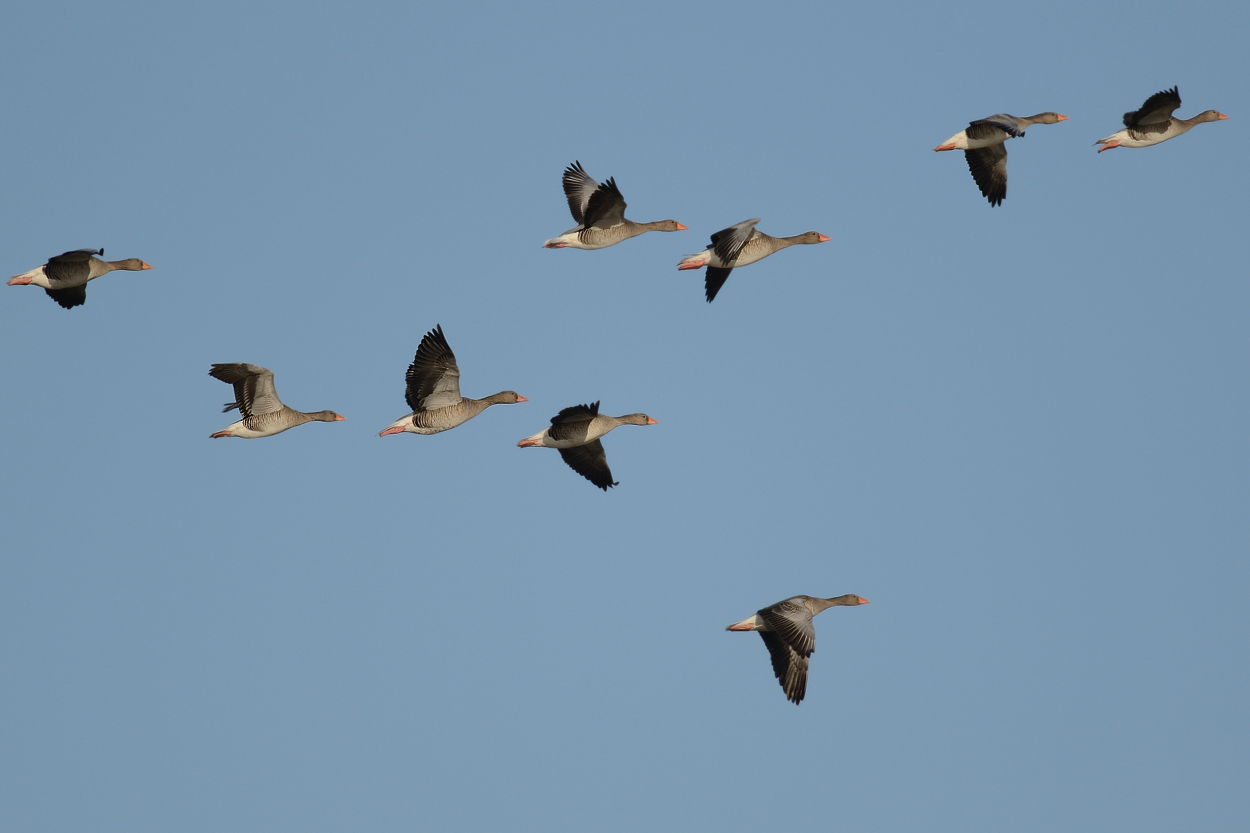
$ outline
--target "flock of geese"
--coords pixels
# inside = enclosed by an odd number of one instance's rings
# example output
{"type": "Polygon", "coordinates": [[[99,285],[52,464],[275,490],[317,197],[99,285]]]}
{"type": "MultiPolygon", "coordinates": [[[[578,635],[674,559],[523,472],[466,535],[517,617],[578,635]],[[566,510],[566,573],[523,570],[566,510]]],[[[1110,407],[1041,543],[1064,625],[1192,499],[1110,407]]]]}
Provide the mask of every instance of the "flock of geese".
{"type": "MultiPolygon", "coordinates": [[[[424,335],[406,375],[405,399],[411,411],[378,434],[435,434],[457,427],[493,405],[529,401],[510,389],[478,400],[461,396],[459,366],[440,325],[424,335]]],[[[778,602],[726,628],[730,631],[758,631],[770,653],[774,673],[788,700],[797,704],[805,697],[809,659],[815,648],[814,616],[831,607],[864,605],[869,601],[853,593],[828,599],[801,595],[778,602]]],[[[563,189],[576,226],[542,244],[546,248],[602,249],[650,231],[680,231],[689,228],[671,219],[639,224],[624,217],[626,202],[613,177],[598,184],[576,160],[563,172],[563,189]]],[[[555,448],[573,471],[604,491],[619,484],[614,482],[600,438],[620,425],[654,425],[658,422],[642,412],[616,417],[599,414],[599,402],[564,407],[543,430],[519,441],[517,446],[555,448]]],[[[233,386],[234,398],[223,411],[238,410],[241,418],[210,437],[263,438],[312,421],[333,422],[346,419],[334,411],[302,412],[285,406],[276,393],[273,371],[250,363],[213,363],[208,375],[233,386]]],[[[999,114],[975,121],[933,150],[963,150],[972,176],[991,206],[1000,206],[1007,193],[1006,140],[1024,136],[1028,126],[1064,122],[1068,117],[1049,111],[1028,118],[999,114]]],[[[705,297],[713,302],[734,268],[749,265],[792,245],[827,242],[832,238],[814,231],[789,237],[773,237],[757,230],[758,217],[716,231],[704,251],[682,258],[678,270],[705,269],[705,297]]],[[[47,263],[9,279],[8,284],[40,286],[58,304],[68,310],[85,304],[87,283],[113,271],[140,271],[154,268],[138,258],[103,261],[103,249],[79,249],[50,258],[47,263]]],[[[1173,117],[1181,102],[1177,87],[1151,95],[1138,110],[1123,114],[1123,129],[1097,142],[1098,150],[1149,147],[1183,134],[1198,124],[1229,118],[1212,109],[1186,120],[1173,117]]]]}

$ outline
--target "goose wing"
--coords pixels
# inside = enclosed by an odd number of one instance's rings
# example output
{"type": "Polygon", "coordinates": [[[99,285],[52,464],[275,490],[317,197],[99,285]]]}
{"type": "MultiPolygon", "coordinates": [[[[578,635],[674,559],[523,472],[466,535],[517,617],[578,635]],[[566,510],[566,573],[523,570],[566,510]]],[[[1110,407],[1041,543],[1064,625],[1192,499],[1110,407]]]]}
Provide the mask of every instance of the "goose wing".
{"type": "Polygon", "coordinates": [[[711,236],[710,247],[726,267],[732,268],[742,249],[755,233],[755,226],[760,222],[762,218],[754,218],[739,223],[717,232],[711,236]]]}
{"type": "Polygon", "coordinates": [[[44,268],[45,275],[52,281],[61,282],[86,282],[90,274],[90,259],[96,255],[103,255],[103,249],[81,249],[66,252],[54,257],[50,258],[44,268]]]}
{"type": "Polygon", "coordinates": [[[988,200],[992,206],[999,206],[1005,197],[1007,189],[1007,152],[1005,144],[995,144],[981,148],[966,150],[965,156],[969,169],[981,192],[988,200]]]}
{"type": "Polygon", "coordinates": [[[86,297],[86,285],[84,284],[64,289],[45,289],[46,294],[64,308],[69,309],[84,304],[86,297]]]}
{"type": "Polygon", "coordinates": [[[814,651],[815,636],[812,621],[812,613],[802,601],[802,597],[793,597],[760,610],[758,614],[771,630],[758,631],[769,650],[775,675],[789,700],[797,704],[804,698],[810,656],[814,651]]]}
{"type": "Polygon", "coordinates": [[[758,631],[769,651],[774,673],[788,700],[797,704],[801,702],[805,695],[809,659],[797,652],[775,633],[767,631],[758,631]]]}
{"type": "Polygon", "coordinates": [[[609,487],[618,485],[613,479],[607,461],[605,452],[600,440],[596,439],[587,444],[559,449],[559,453],[568,466],[596,486],[606,491],[609,487]]]}
{"type": "Polygon", "coordinates": [[[706,270],[705,277],[705,291],[707,303],[711,303],[727,280],[733,268],[718,268],[709,265],[706,270]]]}
{"type": "Polygon", "coordinates": [[[1138,110],[1125,113],[1123,119],[1124,125],[1130,129],[1148,132],[1155,132],[1150,128],[1156,125],[1163,126],[1171,119],[1173,112],[1182,105],[1177,86],[1171,89],[1158,92],[1148,98],[1138,110]]]}
{"type": "Polygon", "coordinates": [[[575,221],[581,225],[587,204],[591,196],[599,187],[595,180],[589,176],[581,165],[579,161],[575,161],[572,165],[568,166],[564,172],[562,179],[563,189],[569,204],[570,211],[575,221]]]}
{"type": "Polygon", "coordinates": [[[968,138],[980,140],[994,138],[996,133],[1000,131],[1011,137],[1021,137],[1025,133],[1020,129],[1016,118],[1008,114],[996,114],[996,115],[970,122],[969,126],[965,132],[968,138]]]}
{"type": "Polygon", "coordinates": [[[563,409],[556,416],[551,419],[551,426],[548,430],[549,436],[554,440],[584,440],[588,435],[590,424],[598,415],[600,403],[597,401],[588,405],[578,405],[563,409]]]}
{"type": "Polygon", "coordinates": [[[462,400],[459,387],[460,372],[454,355],[446,340],[440,325],[433,329],[422,338],[414,358],[406,373],[406,401],[414,413],[442,408],[457,404],[462,400]]]}
{"type": "Polygon", "coordinates": [[[613,178],[609,178],[592,193],[587,201],[581,222],[584,228],[592,228],[605,229],[622,223],[627,205],[613,178]]]}
{"type": "Polygon", "coordinates": [[[218,363],[212,365],[209,375],[234,386],[235,402],[225,404],[223,412],[238,408],[243,418],[275,412],[283,409],[283,404],[278,397],[274,384],[273,371],[250,363],[218,363]]]}

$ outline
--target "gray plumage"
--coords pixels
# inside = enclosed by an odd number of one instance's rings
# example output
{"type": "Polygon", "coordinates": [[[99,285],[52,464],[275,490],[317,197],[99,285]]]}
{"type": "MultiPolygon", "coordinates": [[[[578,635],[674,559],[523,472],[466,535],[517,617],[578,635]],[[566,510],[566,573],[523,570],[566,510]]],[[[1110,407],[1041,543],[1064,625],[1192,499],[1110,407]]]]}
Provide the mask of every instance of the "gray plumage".
{"type": "Polygon", "coordinates": [[[447,342],[439,324],[422,338],[414,358],[405,375],[405,399],[412,412],[381,432],[380,436],[395,433],[435,434],[451,429],[469,420],[493,404],[509,404],[528,401],[513,391],[504,391],[482,399],[465,398],[461,394],[459,385],[460,371],[454,354],[447,342]]]}
{"type": "Polygon", "coordinates": [[[333,411],[303,412],[286,407],[277,396],[272,370],[248,363],[217,363],[212,365],[208,375],[233,386],[235,401],[224,404],[223,413],[238,408],[242,419],[222,431],[214,433],[211,437],[232,437],[253,438],[270,436],[311,421],[340,421],[345,419],[333,411]]]}
{"type": "Polygon", "coordinates": [[[833,606],[853,606],[867,603],[866,599],[854,594],[826,599],[801,595],[789,598],[759,610],[755,616],[729,626],[726,630],[757,630],[768,649],[774,673],[788,700],[796,704],[804,700],[810,657],[815,649],[814,616],[833,606]]]}
{"type": "Polygon", "coordinates": [[[587,249],[604,248],[649,231],[678,231],[686,228],[672,219],[639,224],[624,217],[627,204],[613,177],[599,184],[585,172],[579,161],[575,161],[563,173],[562,184],[572,217],[579,225],[544,243],[545,248],[573,247],[587,249]],[[572,234],[573,240],[566,239],[572,234]]]}
{"type": "Polygon", "coordinates": [[[616,417],[599,414],[599,401],[586,405],[578,405],[563,409],[553,418],[548,429],[518,442],[519,447],[538,446],[556,448],[567,465],[603,491],[620,484],[613,479],[600,438],[620,425],[644,425],[657,424],[648,415],[639,413],[616,417]]]}
{"type": "MultiPolygon", "coordinates": [[[[826,242],[829,238],[815,231],[789,237],[776,238],[755,229],[761,218],[752,218],[721,230],[711,235],[711,241],[706,248],[705,298],[709,304],[713,301],[734,268],[756,262],[780,250],[794,245],[826,242]]],[[[683,260],[678,268],[693,268],[682,264],[694,259],[697,264],[697,256],[683,260]]]]}

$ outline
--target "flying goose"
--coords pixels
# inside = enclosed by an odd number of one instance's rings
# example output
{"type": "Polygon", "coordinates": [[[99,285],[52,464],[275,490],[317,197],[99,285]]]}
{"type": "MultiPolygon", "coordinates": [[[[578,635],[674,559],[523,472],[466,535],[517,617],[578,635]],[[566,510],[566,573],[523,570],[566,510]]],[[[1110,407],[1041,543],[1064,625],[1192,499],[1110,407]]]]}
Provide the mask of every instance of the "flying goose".
{"type": "Polygon", "coordinates": [[[248,363],[217,363],[212,365],[208,375],[234,386],[235,402],[226,403],[223,412],[238,408],[243,418],[222,430],[211,434],[211,438],[231,437],[256,438],[271,436],[311,421],[344,421],[344,417],[330,410],[308,413],[293,410],[282,403],[276,394],[272,370],[248,363]]]}
{"type": "Polygon", "coordinates": [[[1069,118],[1051,111],[1028,117],[1015,117],[1008,114],[999,114],[971,122],[968,127],[933,149],[937,151],[963,149],[969,169],[981,192],[993,207],[1000,205],[1005,197],[1007,188],[1006,152],[1005,141],[1014,137],[1023,137],[1027,128],[1034,124],[1053,124],[1069,118]]]}
{"type": "Polygon", "coordinates": [[[711,236],[711,242],[703,252],[685,257],[678,264],[678,270],[698,269],[706,265],[705,286],[706,299],[710,304],[724,284],[733,268],[751,264],[787,247],[798,244],[814,244],[830,241],[830,237],[814,231],[790,237],[778,238],[760,232],[754,228],[762,219],[752,218],[715,233],[711,236]]]}
{"type": "Polygon", "coordinates": [[[658,422],[645,414],[637,413],[619,417],[599,415],[599,401],[588,405],[579,405],[563,409],[551,420],[551,427],[518,442],[518,447],[545,447],[558,449],[563,459],[570,468],[604,491],[619,484],[613,481],[604,450],[599,438],[620,425],[652,425],[658,422]]]}
{"type": "Polygon", "coordinates": [[[451,429],[474,417],[491,405],[524,402],[529,400],[513,391],[503,391],[482,399],[462,398],[459,386],[460,372],[454,355],[446,340],[439,324],[422,338],[414,358],[407,371],[405,397],[412,412],[396,421],[379,433],[379,436],[402,433],[433,434],[451,429]]]}
{"type": "Polygon", "coordinates": [[[670,219],[640,224],[624,218],[626,203],[613,177],[600,185],[586,173],[580,162],[576,161],[563,173],[562,183],[572,216],[578,225],[562,234],[543,243],[544,248],[602,249],[649,231],[685,231],[688,227],[670,219]]]}
{"type": "Polygon", "coordinates": [[[1148,98],[1138,110],[1125,113],[1123,117],[1125,128],[1094,143],[1100,145],[1098,153],[1117,147],[1134,148],[1145,147],[1158,144],[1185,133],[1197,124],[1219,120],[1225,120],[1229,117],[1215,110],[1207,110],[1189,119],[1177,119],[1171,114],[1182,105],[1177,86],[1171,89],[1158,92],[1148,98]]]}
{"type": "Polygon", "coordinates": [[[828,599],[799,595],[761,609],[754,615],[727,627],[729,631],[758,631],[769,651],[774,672],[788,700],[798,705],[805,697],[809,658],[815,649],[814,616],[832,606],[854,606],[867,604],[868,600],[853,593],[828,599]]]}
{"type": "Polygon", "coordinates": [[[135,271],[147,270],[155,268],[140,259],[134,258],[118,261],[103,261],[95,255],[103,256],[103,248],[72,250],[51,258],[46,264],[11,278],[7,285],[34,285],[44,288],[47,295],[64,308],[68,309],[85,304],[87,282],[110,272],[118,270],[135,271]]]}

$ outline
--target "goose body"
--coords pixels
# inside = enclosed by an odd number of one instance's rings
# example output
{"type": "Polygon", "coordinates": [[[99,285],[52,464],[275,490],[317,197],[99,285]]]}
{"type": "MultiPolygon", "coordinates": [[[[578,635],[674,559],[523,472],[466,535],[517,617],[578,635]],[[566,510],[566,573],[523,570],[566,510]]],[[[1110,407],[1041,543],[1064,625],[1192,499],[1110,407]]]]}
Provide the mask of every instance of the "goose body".
{"type": "Polygon", "coordinates": [[[284,405],[277,396],[272,371],[256,365],[245,363],[220,363],[212,365],[208,375],[234,386],[235,401],[225,405],[223,413],[237,408],[243,418],[224,429],[212,434],[211,438],[231,437],[246,438],[258,438],[271,436],[311,421],[342,421],[346,418],[330,410],[307,413],[294,410],[284,405]]]}
{"type": "Polygon", "coordinates": [[[405,397],[412,412],[396,421],[380,432],[379,436],[402,433],[433,434],[454,428],[479,414],[493,404],[510,404],[529,401],[513,391],[503,391],[480,400],[461,397],[459,386],[460,372],[454,355],[446,340],[439,324],[422,338],[415,356],[407,371],[405,397]]]}
{"type": "Polygon", "coordinates": [[[599,401],[588,405],[579,405],[564,409],[551,419],[551,425],[542,431],[518,442],[518,447],[544,447],[558,449],[564,462],[576,472],[604,491],[619,484],[613,480],[603,447],[599,438],[621,425],[652,425],[658,422],[644,414],[639,413],[616,417],[599,414],[599,401]]]}
{"type": "Polygon", "coordinates": [[[154,267],[139,259],[134,258],[118,261],[105,261],[98,257],[103,255],[103,249],[82,249],[69,251],[49,259],[48,263],[11,278],[8,285],[34,285],[45,289],[46,294],[64,308],[69,309],[85,304],[86,283],[110,272],[119,270],[132,271],[150,270],[154,267]]]}
{"type": "Polygon", "coordinates": [[[678,264],[678,270],[698,269],[706,266],[705,283],[706,300],[710,303],[721,289],[733,268],[749,265],[791,245],[820,243],[830,241],[830,237],[813,231],[790,237],[778,238],[759,232],[755,227],[762,219],[754,217],[711,235],[711,242],[704,251],[684,258],[678,264]]]}
{"type": "Polygon", "coordinates": [[[867,604],[868,600],[853,593],[828,599],[799,595],[761,609],[754,615],[727,627],[729,631],[755,631],[759,633],[769,651],[775,675],[787,698],[796,705],[804,699],[810,657],[815,648],[814,616],[832,606],[854,606],[867,604]]]}
{"type": "Polygon", "coordinates": [[[1007,114],[999,114],[971,122],[968,127],[935,148],[934,151],[963,150],[969,169],[981,192],[993,207],[1001,205],[1007,191],[1007,154],[1005,143],[1009,138],[1023,137],[1027,128],[1035,124],[1053,124],[1069,118],[1051,111],[1028,117],[1017,117],[1007,114]]]}
{"type": "Polygon", "coordinates": [[[1219,120],[1227,120],[1227,116],[1215,110],[1209,110],[1189,119],[1177,119],[1171,114],[1182,105],[1177,86],[1150,96],[1138,110],[1125,113],[1123,117],[1125,128],[1096,142],[1099,153],[1116,147],[1137,148],[1155,145],[1180,135],[1199,124],[1219,120]]]}
{"type": "Polygon", "coordinates": [[[543,243],[544,248],[602,249],[649,231],[677,231],[689,228],[673,220],[664,220],[648,223],[637,223],[623,217],[627,205],[613,177],[600,185],[587,174],[578,161],[565,170],[562,179],[563,188],[573,218],[579,225],[543,243]]]}

